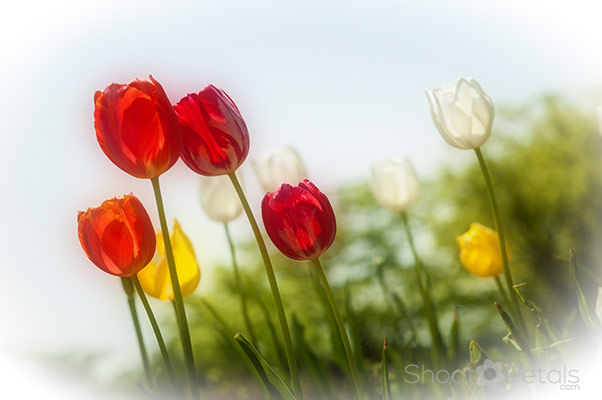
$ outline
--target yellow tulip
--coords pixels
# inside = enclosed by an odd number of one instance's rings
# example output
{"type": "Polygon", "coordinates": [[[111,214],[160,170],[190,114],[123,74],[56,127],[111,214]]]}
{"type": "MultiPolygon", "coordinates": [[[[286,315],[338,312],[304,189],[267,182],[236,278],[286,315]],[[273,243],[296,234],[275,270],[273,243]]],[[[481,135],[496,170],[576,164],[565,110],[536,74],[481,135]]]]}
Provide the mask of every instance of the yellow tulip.
{"type": "MultiPolygon", "coordinates": [[[[473,223],[470,227],[469,231],[457,237],[457,241],[460,248],[460,260],[462,264],[468,271],[477,276],[482,277],[492,277],[501,273],[503,269],[498,233],[491,229],[479,223],[473,223]]],[[[508,257],[510,256],[508,251],[508,257]]]]}
{"type": "MultiPolygon", "coordinates": [[[[171,240],[178,278],[180,286],[182,292],[182,296],[187,296],[195,290],[200,280],[200,271],[191,242],[181,229],[179,222],[175,219],[173,230],[171,234],[171,240]]],[[[157,248],[154,257],[150,263],[137,274],[139,280],[142,288],[148,295],[163,300],[173,300],[174,298],[162,233],[157,233],[157,248]]]]}

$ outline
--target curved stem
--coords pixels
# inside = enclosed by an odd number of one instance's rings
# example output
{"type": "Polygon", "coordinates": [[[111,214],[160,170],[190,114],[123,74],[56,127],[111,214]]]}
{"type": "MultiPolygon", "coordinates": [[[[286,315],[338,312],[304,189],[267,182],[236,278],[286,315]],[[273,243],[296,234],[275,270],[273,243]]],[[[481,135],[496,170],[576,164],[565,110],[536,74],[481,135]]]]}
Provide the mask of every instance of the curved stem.
{"type": "Polygon", "coordinates": [[[229,228],[228,223],[224,223],[224,226],[226,235],[230,250],[233,269],[234,271],[235,283],[240,296],[241,304],[241,309],[243,316],[244,322],[249,334],[252,343],[257,344],[255,333],[249,316],[246,299],[246,293],[243,287],[241,278],[239,268],[236,257],[234,244],[231,236],[229,228]]]}
{"type": "Polygon", "coordinates": [[[196,375],[195,366],[188,324],[178,277],[177,274],[170,238],[159,182],[159,177],[151,178],[151,180],[158,210],[164,243],[166,256],[174,295],[174,300],[177,321],[189,378],[192,397],[196,399],[200,398],[196,375]]]}
{"type": "Polygon", "coordinates": [[[506,245],[505,236],[501,222],[501,220],[492,182],[487,165],[480,149],[481,148],[476,148],[475,150],[479,163],[487,188],[494,220],[495,227],[498,234],[501,252],[504,274],[508,291],[517,317],[520,328],[523,333],[526,333],[526,327],[517,296],[513,288],[513,281],[509,264],[506,245]]]}
{"type": "Polygon", "coordinates": [[[351,348],[350,343],[339,307],[338,307],[330,286],[319,259],[316,258],[313,262],[326,293],[332,312],[334,315],[339,332],[342,341],[354,384],[358,399],[362,400],[365,398],[362,384],[359,375],[358,370],[351,348]]]}
{"type": "Polygon", "coordinates": [[[136,310],[135,303],[135,299],[133,295],[133,291],[131,286],[131,282],[127,278],[123,277],[121,279],[124,290],[126,294],[129,308],[133,322],[136,334],[140,352],[144,370],[145,377],[149,386],[152,386],[152,379],[150,370],[150,366],[148,356],[144,342],[140,325],[136,310]]]}
{"type": "Polygon", "coordinates": [[[174,388],[175,378],[173,371],[172,366],[166,346],[158,324],[149,303],[136,275],[130,277],[145,310],[157,341],[168,375],[171,387],[174,388]]]}
{"type": "Polygon", "coordinates": [[[254,216],[241,186],[235,174],[230,172],[229,176],[242,204],[252,229],[262,257],[277,313],[279,324],[281,329],[290,373],[293,392],[298,399],[302,399],[303,395],[299,377],[298,368],[294,352],[293,344],[277,282],[271,261],[264,241],[254,216]]]}

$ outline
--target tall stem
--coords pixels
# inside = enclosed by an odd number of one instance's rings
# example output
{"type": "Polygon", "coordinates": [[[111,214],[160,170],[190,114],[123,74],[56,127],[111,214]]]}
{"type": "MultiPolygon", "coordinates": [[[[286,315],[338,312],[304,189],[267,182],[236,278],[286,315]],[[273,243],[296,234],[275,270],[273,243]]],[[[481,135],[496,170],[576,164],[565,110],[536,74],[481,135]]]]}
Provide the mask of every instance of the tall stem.
{"type": "Polygon", "coordinates": [[[505,236],[501,222],[501,220],[492,182],[488,168],[480,148],[476,148],[475,150],[479,163],[487,188],[494,220],[495,227],[498,234],[504,272],[507,288],[518,320],[519,328],[526,337],[526,327],[517,296],[513,288],[513,283],[506,246],[505,236]]]}
{"type": "Polygon", "coordinates": [[[330,286],[319,259],[312,260],[312,261],[316,268],[319,277],[327,295],[328,301],[335,318],[338,330],[342,341],[354,384],[358,399],[362,400],[365,398],[362,384],[360,379],[358,370],[351,348],[350,343],[339,307],[338,307],[330,286]]]}
{"type": "Polygon", "coordinates": [[[257,344],[256,336],[249,317],[246,299],[246,292],[243,288],[242,282],[238,265],[236,257],[234,244],[231,236],[229,228],[228,223],[224,223],[224,226],[226,235],[230,250],[232,263],[234,272],[235,282],[237,289],[239,293],[241,302],[241,309],[243,316],[244,322],[251,339],[252,343],[257,344]]]}
{"type": "Polygon", "coordinates": [[[235,174],[230,172],[229,176],[241,202],[251,226],[253,232],[261,254],[275,305],[282,334],[290,373],[293,392],[298,399],[302,399],[303,395],[299,377],[298,368],[294,352],[293,344],[278,286],[276,278],[266,246],[254,216],[241,186],[235,174]]]}
{"type": "Polygon", "coordinates": [[[131,277],[131,279],[133,284],[146,312],[158,344],[168,375],[171,387],[174,388],[175,378],[173,371],[172,366],[166,346],[158,324],[150,305],[136,275],[131,277]]]}
{"type": "Polygon", "coordinates": [[[149,386],[152,386],[152,379],[150,370],[150,366],[148,356],[144,342],[140,325],[136,310],[135,303],[135,299],[133,293],[132,283],[128,278],[122,277],[121,279],[124,290],[126,294],[129,308],[133,322],[136,334],[146,379],[149,386]]]}
{"type": "Polygon", "coordinates": [[[506,291],[504,288],[500,278],[497,274],[494,278],[497,287],[502,297],[503,302],[509,306],[511,304],[506,291]]]}
{"type": "Polygon", "coordinates": [[[423,297],[423,305],[425,313],[425,318],[428,323],[436,356],[434,360],[435,362],[440,363],[440,358],[445,356],[445,347],[438,324],[436,310],[432,302],[430,294],[430,278],[423,265],[418,255],[411,230],[409,224],[407,214],[406,212],[401,212],[407,239],[412,253],[415,260],[415,272],[418,285],[423,297]],[[426,281],[423,285],[422,278],[423,274],[426,278],[426,281]]]}
{"type": "Polygon", "coordinates": [[[173,252],[170,239],[169,231],[166,219],[163,201],[158,176],[151,179],[158,210],[164,243],[165,250],[174,296],[174,302],[176,310],[176,317],[177,321],[189,378],[192,397],[196,399],[200,398],[196,375],[191,341],[188,324],[179,281],[177,274],[173,252]]]}

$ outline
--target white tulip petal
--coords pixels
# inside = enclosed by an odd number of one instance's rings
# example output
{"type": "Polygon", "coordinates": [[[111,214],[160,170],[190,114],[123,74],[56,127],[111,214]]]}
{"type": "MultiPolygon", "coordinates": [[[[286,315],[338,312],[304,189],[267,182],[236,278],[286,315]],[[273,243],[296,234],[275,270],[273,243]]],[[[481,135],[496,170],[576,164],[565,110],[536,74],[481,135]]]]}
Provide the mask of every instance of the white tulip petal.
{"type": "Polygon", "coordinates": [[[419,196],[420,192],[420,185],[414,169],[410,161],[404,157],[397,157],[372,165],[371,189],[377,202],[383,207],[391,211],[404,211],[408,209],[415,203],[419,196]]]}
{"type": "Polygon", "coordinates": [[[230,179],[227,175],[209,177],[201,176],[201,204],[204,210],[209,217],[216,221],[225,223],[235,219],[241,214],[243,209],[238,196],[230,179]]]}
{"type": "Polygon", "coordinates": [[[455,83],[451,82],[445,84],[440,87],[427,92],[432,119],[438,131],[448,144],[461,149],[472,149],[480,147],[488,138],[490,134],[494,115],[494,109],[493,102],[473,78],[459,78],[455,83]]]}
{"type": "Polygon", "coordinates": [[[283,183],[287,183],[294,185],[308,177],[303,161],[296,150],[289,145],[284,147],[275,149],[256,160],[252,162],[253,167],[259,181],[265,192],[273,192],[283,183]]]}

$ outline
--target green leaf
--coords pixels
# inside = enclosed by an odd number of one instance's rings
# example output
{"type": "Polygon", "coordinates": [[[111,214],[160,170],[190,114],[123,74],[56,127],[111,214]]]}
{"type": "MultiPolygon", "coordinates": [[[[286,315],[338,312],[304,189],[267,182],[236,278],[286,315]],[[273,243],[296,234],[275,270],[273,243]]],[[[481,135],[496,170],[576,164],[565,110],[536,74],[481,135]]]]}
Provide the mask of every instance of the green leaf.
{"type": "Polygon", "coordinates": [[[470,361],[471,363],[476,365],[480,360],[482,356],[481,348],[475,340],[471,340],[469,345],[470,361]]]}
{"type": "Polygon", "coordinates": [[[554,329],[550,326],[548,318],[544,314],[540,308],[533,302],[526,298],[524,296],[520,290],[526,284],[522,284],[518,285],[514,285],[513,288],[521,302],[535,314],[538,319],[540,323],[546,330],[547,335],[552,342],[556,341],[558,336],[554,329]]]}
{"type": "Polygon", "coordinates": [[[575,251],[571,248],[569,251],[569,272],[570,276],[574,283],[578,293],[578,307],[580,314],[582,318],[586,324],[594,333],[599,334],[599,327],[595,320],[592,316],[590,311],[591,309],[588,304],[585,296],[583,292],[575,271],[575,251]]]}
{"type": "MultiPolygon", "coordinates": [[[[526,341],[518,331],[514,323],[510,317],[499,303],[495,302],[496,307],[498,312],[502,318],[506,327],[508,331],[511,335],[515,342],[523,353],[530,357],[531,357],[530,349],[526,341]]],[[[509,335],[505,338],[508,339],[509,335]]]]}
{"type": "Polygon", "coordinates": [[[458,354],[459,340],[459,315],[457,307],[454,310],[454,317],[451,328],[450,337],[449,341],[450,341],[448,350],[449,356],[450,361],[455,362],[456,358],[458,354]]]}
{"type": "Polygon", "coordinates": [[[267,388],[272,398],[283,399],[295,399],[291,391],[285,383],[277,374],[251,343],[238,332],[234,337],[253,365],[267,388]]]}
{"type": "Polygon", "coordinates": [[[381,382],[382,400],[391,400],[391,394],[389,378],[388,363],[387,364],[388,343],[387,338],[385,335],[384,342],[382,351],[381,366],[381,382]]]}

